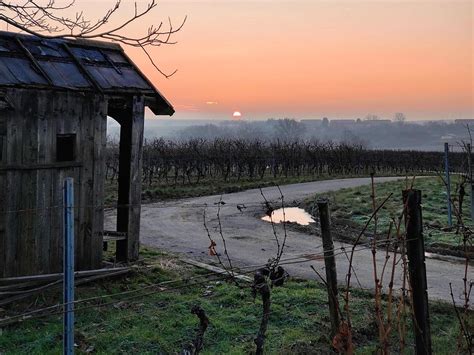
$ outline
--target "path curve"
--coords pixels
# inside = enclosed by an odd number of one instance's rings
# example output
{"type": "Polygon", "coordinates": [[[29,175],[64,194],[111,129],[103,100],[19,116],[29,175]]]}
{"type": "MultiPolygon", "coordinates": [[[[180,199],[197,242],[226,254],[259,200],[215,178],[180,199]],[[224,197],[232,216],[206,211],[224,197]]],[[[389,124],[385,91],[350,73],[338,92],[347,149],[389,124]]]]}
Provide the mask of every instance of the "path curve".
{"type": "MultiPolygon", "coordinates": [[[[147,204],[142,205],[141,226],[141,240],[143,244],[207,262],[216,260],[208,255],[209,240],[203,225],[203,211],[207,204],[208,226],[219,250],[222,244],[218,231],[218,225],[216,215],[217,208],[215,204],[220,200],[221,195],[216,195],[147,204]]],[[[264,263],[275,254],[276,246],[270,223],[259,220],[258,216],[263,215],[262,197],[258,188],[235,193],[225,194],[221,197],[225,203],[221,209],[221,218],[223,233],[226,238],[229,254],[234,264],[240,267],[264,263]],[[239,203],[248,207],[241,211],[236,207],[239,203]]],[[[431,259],[426,260],[429,297],[450,302],[449,283],[453,283],[453,288],[461,293],[464,268],[463,264],[431,259]]],[[[280,186],[287,204],[315,194],[370,184],[370,178],[352,178],[311,182],[280,186]]],[[[283,258],[299,257],[304,254],[321,253],[321,237],[289,230],[286,249],[283,258]]],[[[372,289],[374,284],[372,258],[370,250],[364,249],[355,253],[354,264],[357,278],[353,275],[352,280],[354,286],[372,289]]],[[[313,279],[317,278],[310,268],[310,264],[324,273],[324,260],[310,260],[304,263],[284,266],[292,276],[313,279]]],[[[347,255],[341,253],[336,259],[339,284],[344,283],[348,267],[347,255]]],[[[276,201],[280,196],[277,188],[272,187],[262,189],[268,200],[276,201]]],[[[106,218],[106,228],[113,228],[116,216],[110,212],[106,218]]],[[[381,250],[378,254],[378,266],[381,271],[385,254],[381,250]]],[[[376,182],[393,181],[398,177],[376,178],[376,182]]],[[[343,246],[349,251],[351,246],[344,243],[336,242],[335,248],[343,246]]],[[[277,231],[283,237],[283,228],[277,225],[277,231]]],[[[395,284],[400,285],[400,275],[396,275],[395,284]]]]}

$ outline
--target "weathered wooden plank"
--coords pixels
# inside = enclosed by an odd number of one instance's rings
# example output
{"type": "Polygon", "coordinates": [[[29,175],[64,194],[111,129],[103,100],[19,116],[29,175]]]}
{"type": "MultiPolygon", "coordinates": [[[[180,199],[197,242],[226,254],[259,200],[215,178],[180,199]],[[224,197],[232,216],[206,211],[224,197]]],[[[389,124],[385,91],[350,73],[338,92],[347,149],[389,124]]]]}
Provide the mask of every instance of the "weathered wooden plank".
{"type": "Polygon", "coordinates": [[[94,209],[92,225],[92,238],[89,250],[91,258],[91,264],[94,269],[100,267],[102,261],[103,245],[104,213],[104,193],[105,171],[105,159],[104,155],[106,146],[107,114],[107,101],[101,99],[96,101],[96,110],[93,118],[94,128],[94,160],[93,189],[92,200],[94,205],[94,209]]]}
{"type": "MultiPolygon", "coordinates": [[[[0,285],[11,284],[16,284],[26,282],[42,281],[44,282],[57,280],[63,278],[63,273],[55,273],[51,274],[40,274],[24,276],[0,278],[0,285]]],[[[112,268],[106,268],[89,270],[79,271],[75,271],[75,276],[79,278],[79,277],[83,277],[113,273],[119,271],[123,271],[130,270],[130,267],[116,267],[112,268]]]]}
{"type": "MultiPolygon", "coordinates": [[[[185,258],[180,259],[185,263],[201,268],[205,269],[218,274],[227,275],[230,277],[229,272],[223,269],[224,268],[216,267],[216,266],[204,263],[191,259],[185,258]]],[[[253,282],[252,278],[247,276],[234,273],[233,277],[236,279],[247,282],[253,282]]]]}
{"type": "Polygon", "coordinates": [[[89,162],[79,170],[79,176],[77,181],[75,181],[75,189],[79,190],[75,192],[75,203],[78,207],[75,211],[76,225],[75,223],[76,233],[75,241],[76,251],[75,261],[76,263],[76,269],[81,269],[90,265],[88,247],[90,240],[90,233],[92,218],[92,214],[89,207],[93,203],[90,194],[93,182],[92,180],[93,158],[91,151],[90,143],[92,139],[91,134],[91,118],[92,110],[90,101],[93,97],[87,96],[87,99],[77,103],[80,116],[80,120],[76,129],[79,138],[77,142],[77,157],[75,158],[89,162]]]}
{"type": "Polygon", "coordinates": [[[5,268],[5,250],[6,244],[5,245],[6,234],[5,236],[6,228],[6,222],[5,224],[6,218],[6,174],[0,172],[0,277],[3,277],[3,272],[5,268]]]}
{"type": "MultiPolygon", "coordinates": [[[[120,270],[114,272],[76,279],[75,284],[76,286],[87,283],[95,281],[100,279],[114,277],[122,275],[127,273],[131,270],[120,270]]],[[[0,307],[11,303],[16,302],[21,299],[29,297],[33,293],[25,293],[27,294],[17,295],[7,299],[0,300],[0,307]]],[[[51,284],[46,288],[49,289],[56,288],[62,285],[62,281],[57,281],[51,284]]],[[[5,326],[19,321],[16,321],[2,323],[0,320],[0,326],[5,326]]]]}
{"type": "MultiPolygon", "coordinates": [[[[50,261],[50,240],[55,237],[51,235],[51,207],[53,204],[51,200],[51,172],[46,169],[39,169],[36,172],[36,184],[37,188],[36,193],[36,207],[39,211],[36,215],[36,234],[35,232],[36,242],[35,254],[36,260],[36,273],[45,273],[49,271],[50,261]]],[[[37,134],[38,138],[37,151],[37,165],[44,165],[51,162],[51,147],[52,143],[50,131],[51,129],[51,119],[46,115],[53,109],[51,100],[45,95],[38,95],[38,106],[42,108],[37,111],[37,134]]]]}
{"type": "Polygon", "coordinates": [[[17,183],[21,180],[21,175],[15,172],[7,173],[6,191],[15,191],[14,194],[8,194],[6,200],[6,210],[9,211],[6,215],[5,249],[5,263],[4,276],[17,275],[18,271],[17,257],[19,253],[19,238],[17,238],[19,232],[19,228],[21,217],[21,212],[17,211],[20,209],[20,198],[22,190],[21,184],[17,183]]]}
{"type": "Polygon", "coordinates": [[[22,193],[21,193],[19,206],[21,210],[19,213],[18,224],[18,232],[17,236],[19,248],[18,251],[18,257],[16,261],[19,274],[24,275],[36,273],[37,268],[36,247],[36,226],[37,214],[42,212],[36,209],[36,172],[19,172],[22,188],[22,193]]]}
{"type": "MultiPolygon", "coordinates": [[[[63,226],[61,209],[57,207],[52,207],[50,216],[51,220],[51,236],[49,242],[49,272],[59,272],[62,268],[62,245],[63,247],[62,236],[63,232],[61,227],[63,226]]],[[[62,170],[51,171],[51,202],[52,206],[60,206],[62,203],[62,186],[61,181],[64,179],[64,175],[62,170]]]]}
{"type": "Polygon", "coordinates": [[[139,96],[135,96],[133,100],[132,132],[131,130],[132,138],[131,156],[130,193],[129,224],[128,233],[129,240],[128,247],[129,259],[134,260],[138,259],[139,255],[139,241],[140,227],[141,205],[142,175],[142,160],[143,150],[144,128],[144,116],[145,102],[144,97],[139,96]]]}
{"type": "MultiPolygon", "coordinates": [[[[36,171],[20,171],[22,190],[20,205],[20,209],[22,209],[19,227],[19,233],[17,237],[19,240],[19,252],[21,256],[17,262],[19,273],[23,275],[35,273],[38,267],[36,252],[37,245],[36,234],[38,215],[42,212],[36,208],[36,198],[37,186],[36,171]]],[[[26,113],[22,115],[21,124],[21,128],[23,132],[22,147],[22,159],[20,163],[23,165],[36,164],[38,151],[38,126],[37,113],[45,108],[39,106],[39,95],[21,95],[21,107],[25,107],[26,113]]]]}
{"type": "Polygon", "coordinates": [[[38,273],[48,272],[50,260],[49,257],[50,239],[55,237],[51,235],[51,196],[50,192],[51,186],[51,173],[48,171],[38,171],[37,175],[36,207],[37,209],[36,228],[36,234],[35,232],[36,241],[35,256],[37,263],[35,271],[38,273]]]}
{"type": "Polygon", "coordinates": [[[50,170],[54,169],[75,168],[79,168],[83,166],[83,162],[77,161],[79,162],[60,162],[48,163],[26,164],[22,164],[8,165],[0,166],[0,171],[23,170],[50,170]]]}
{"type": "MultiPolygon", "coordinates": [[[[19,250],[18,228],[20,219],[20,212],[8,212],[5,217],[5,245],[4,266],[3,275],[6,276],[18,274],[17,263],[17,257],[19,250]]],[[[16,110],[10,113],[6,123],[7,131],[7,145],[6,164],[12,164],[21,162],[22,156],[22,148],[21,150],[22,140],[21,118],[16,110]]],[[[16,193],[8,193],[6,199],[5,210],[10,211],[16,211],[20,209],[20,198],[22,191],[22,187],[20,183],[21,179],[21,175],[16,172],[8,172],[6,175],[6,191],[10,192],[14,191],[16,193]]],[[[20,104],[20,96],[11,96],[12,104],[15,107],[20,104]]]]}
{"type": "MultiPolygon", "coordinates": [[[[0,277],[3,276],[3,272],[5,269],[5,249],[6,245],[5,242],[6,234],[5,236],[6,224],[6,216],[5,212],[7,207],[6,182],[6,173],[1,171],[0,172],[0,277]]],[[[6,124],[7,116],[10,112],[5,110],[0,110],[0,169],[6,162],[6,148],[7,146],[6,141],[7,129],[6,124]]]]}

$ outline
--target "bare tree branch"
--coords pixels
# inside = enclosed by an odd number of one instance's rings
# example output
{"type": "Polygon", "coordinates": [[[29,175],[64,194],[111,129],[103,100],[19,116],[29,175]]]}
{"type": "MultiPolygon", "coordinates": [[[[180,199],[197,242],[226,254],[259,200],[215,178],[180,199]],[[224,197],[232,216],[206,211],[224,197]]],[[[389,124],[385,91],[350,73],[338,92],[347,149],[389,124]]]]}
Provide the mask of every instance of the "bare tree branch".
{"type": "Polygon", "coordinates": [[[139,8],[137,2],[134,3],[134,10],[131,16],[117,24],[112,24],[112,19],[121,9],[122,1],[118,0],[96,20],[91,20],[81,11],[72,16],[65,14],[74,9],[76,5],[75,0],[69,0],[63,5],[58,5],[55,0],[39,1],[35,0],[13,1],[0,0],[0,21],[21,31],[45,39],[92,39],[112,41],[128,47],[140,48],[157,71],[167,78],[175,74],[177,69],[168,74],[157,65],[150,49],[164,45],[172,45],[178,43],[171,38],[184,27],[187,17],[183,19],[176,28],[169,17],[167,27],[161,22],[157,25],[149,26],[146,32],[135,36],[130,34],[130,26],[141,21],[146,17],[151,15],[158,5],[157,0],[150,0],[143,8],[139,8]]]}

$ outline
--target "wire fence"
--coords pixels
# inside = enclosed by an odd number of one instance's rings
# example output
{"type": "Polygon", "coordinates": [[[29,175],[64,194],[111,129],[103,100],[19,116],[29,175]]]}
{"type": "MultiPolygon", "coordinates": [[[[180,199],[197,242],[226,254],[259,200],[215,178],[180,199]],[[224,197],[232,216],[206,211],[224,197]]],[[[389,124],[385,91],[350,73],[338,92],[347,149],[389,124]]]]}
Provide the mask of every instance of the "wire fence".
{"type": "MultiPolygon", "coordinates": [[[[169,293],[196,287],[200,287],[215,282],[234,279],[234,274],[251,275],[268,266],[269,262],[233,268],[230,257],[226,261],[219,261],[225,272],[222,276],[211,272],[184,278],[179,278],[153,283],[130,290],[79,299],[73,302],[75,307],[74,312],[80,314],[88,310],[116,306],[124,302],[135,304],[143,301],[146,297],[163,293],[169,293]]],[[[323,261],[329,257],[327,253],[332,251],[333,257],[344,256],[349,260],[349,256],[368,251],[374,252],[375,248],[383,246],[389,250],[388,246],[397,244],[401,241],[394,237],[380,238],[352,246],[345,246],[335,247],[331,250],[302,254],[289,257],[278,257],[278,266],[297,265],[306,264],[317,261],[323,261]]],[[[229,208],[234,208],[240,211],[245,208],[254,208],[264,211],[269,202],[265,200],[260,203],[228,203],[221,199],[212,204],[202,203],[195,203],[185,204],[174,202],[148,205],[147,208],[206,209],[212,207],[217,209],[217,218],[222,235],[221,223],[219,213],[220,209],[229,208]]],[[[32,320],[63,315],[67,312],[66,306],[70,304],[65,302],[13,315],[0,319],[0,327],[26,320],[32,320]]],[[[0,211],[4,213],[31,213],[49,211],[58,209],[62,210],[65,206],[57,205],[44,208],[27,209],[12,211],[0,211]]],[[[394,250],[394,267],[406,268],[403,253],[394,250]]],[[[104,204],[86,206],[80,205],[73,206],[75,210],[104,208],[104,204]]],[[[142,204],[115,204],[107,207],[123,208],[138,207],[142,204]]],[[[285,309],[288,313],[294,308],[309,304],[314,300],[291,305],[285,309]]],[[[183,302],[174,302],[173,306],[181,305],[188,306],[196,301],[190,300],[183,302]]],[[[361,287],[357,273],[350,262],[348,273],[353,272],[356,279],[361,287]]],[[[151,256],[135,262],[139,264],[155,258],[151,256]]],[[[407,243],[417,239],[404,238],[402,243],[407,243]]],[[[284,206],[284,198],[282,194],[278,201],[284,206]]],[[[321,249],[324,245],[319,244],[314,247],[315,250],[321,249]]],[[[228,255],[224,242],[224,250],[221,255],[228,255]]],[[[404,283],[406,277],[405,270],[401,277],[404,283]]],[[[157,308],[165,309],[168,305],[158,305],[157,308]]],[[[407,291],[402,288],[400,291],[402,295],[407,291]]],[[[285,238],[287,231],[283,222],[285,238]]],[[[348,288],[352,287],[349,280],[348,288]]],[[[275,311],[269,311],[268,316],[275,311]]]]}
{"type": "MultiPolygon", "coordinates": [[[[223,281],[233,277],[229,269],[225,274],[217,276],[214,272],[209,272],[191,277],[174,279],[148,285],[132,290],[80,299],[73,302],[75,306],[88,302],[96,301],[119,296],[128,296],[118,300],[105,303],[94,304],[84,307],[75,308],[75,312],[95,307],[104,307],[116,304],[123,301],[147,296],[162,292],[168,292],[190,287],[207,284],[213,281],[223,281]],[[182,285],[174,286],[172,284],[182,283],[182,285]],[[147,290],[153,290],[146,293],[141,293],[147,290]]],[[[59,303],[48,307],[37,309],[10,317],[0,319],[0,326],[21,320],[39,318],[66,313],[65,307],[69,303],[59,303]],[[42,312],[54,310],[53,312],[46,314],[41,314],[42,312]]],[[[346,254],[347,252],[345,247],[337,247],[331,250],[322,251],[318,253],[311,253],[280,259],[279,265],[290,265],[308,263],[317,261],[322,261],[326,258],[346,254]],[[328,256],[324,254],[332,251],[333,256],[328,256]]],[[[268,262],[259,264],[243,266],[231,270],[239,275],[250,275],[267,266],[268,262]]],[[[362,243],[352,250],[355,253],[372,250],[373,242],[368,243],[362,243]]],[[[390,238],[375,241],[377,246],[386,244],[388,242],[397,242],[390,238]]],[[[149,257],[148,260],[156,259],[156,257],[149,257]]],[[[137,262],[143,262],[147,259],[142,259],[137,262]]],[[[322,248],[322,244],[315,247],[322,248]]],[[[404,242],[412,241],[409,239],[404,242]]]]}

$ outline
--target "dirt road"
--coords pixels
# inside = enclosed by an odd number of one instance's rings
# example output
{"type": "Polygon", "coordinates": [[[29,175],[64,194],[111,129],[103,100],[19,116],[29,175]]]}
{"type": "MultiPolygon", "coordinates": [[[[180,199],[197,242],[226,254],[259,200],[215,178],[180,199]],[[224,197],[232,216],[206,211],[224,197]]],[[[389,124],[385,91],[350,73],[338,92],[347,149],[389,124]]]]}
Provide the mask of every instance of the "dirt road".
{"type": "MultiPolygon", "coordinates": [[[[216,215],[217,209],[216,204],[221,196],[200,197],[142,205],[141,230],[141,243],[203,261],[216,260],[209,256],[209,240],[203,224],[203,212],[206,208],[208,224],[212,237],[216,242],[218,251],[222,251],[222,242],[218,233],[218,225],[216,215]]],[[[271,224],[260,220],[264,214],[263,199],[258,189],[223,195],[222,200],[226,203],[220,208],[221,223],[230,256],[235,265],[242,266],[262,264],[275,255],[276,245],[271,224]]],[[[450,281],[457,293],[461,295],[462,279],[464,270],[462,264],[430,259],[426,260],[429,298],[450,301],[449,286],[450,281]]],[[[367,185],[371,182],[369,178],[357,178],[322,181],[281,186],[286,205],[312,195],[342,188],[367,185]]],[[[305,254],[322,253],[321,238],[317,236],[289,230],[285,252],[283,259],[298,258],[305,254]]],[[[359,247],[354,258],[355,275],[352,276],[352,285],[372,289],[374,284],[372,258],[370,250],[359,247]]],[[[303,259],[305,263],[289,264],[284,266],[291,275],[305,278],[316,279],[314,272],[310,268],[310,264],[324,273],[324,261],[318,258],[317,260],[303,259]]],[[[344,283],[349,264],[346,255],[337,248],[337,269],[340,284],[344,283]]],[[[264,188],[264,194],[268,200],[276,201],[281,196],[276,188],[264,188]]],[[[385,256],[382,250],[378,254],[378,269],[382,269],[385,256]]],[[[115,216],[111,214],[107,217],[107,227],[113,228],[115,216]]],[[[345,247],[348,252],[351,246],[336,241],[336,248],[345,247]]],[[[278,224],[277,229],[279,236],[283,239],[283,228],[278,224]]],[[[389,181],[397,178],[377,178],[378,182],[389,181]]],[[[400,275],[396,275],[395,284],[400,285],[400,275]]]]}

